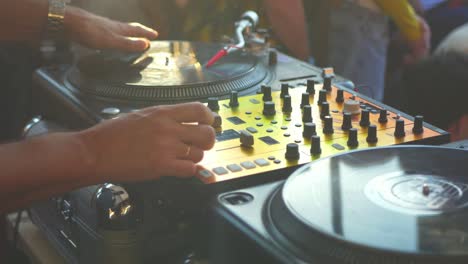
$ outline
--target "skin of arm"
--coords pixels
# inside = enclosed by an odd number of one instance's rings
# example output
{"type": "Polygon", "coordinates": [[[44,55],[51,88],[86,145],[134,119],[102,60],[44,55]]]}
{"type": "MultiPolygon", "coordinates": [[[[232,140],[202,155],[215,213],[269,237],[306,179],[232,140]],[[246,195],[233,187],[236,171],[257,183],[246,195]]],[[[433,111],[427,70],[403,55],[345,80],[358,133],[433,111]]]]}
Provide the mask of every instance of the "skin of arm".
{"type": "Polygon", "coordinates": [[[306,61],[310,55],[308,36],[306,28],[306,23],[303,4],[302,0],[290,0],[286,1],[282,0],[264,0],[264,6],[271,25],[274,32],[281,42],[286,46],[293,56],[306,61]]]}
{"type": "Polygon", "coordinates": [[[200,103],[189,103],[176,105],[151,107],[111,120],[105,121],[91,128],[80,132],[58,133],[28,139],[24,141],[0,146],[0,198],[9,202],[0,206],[0,214],[26,206],[32,202],[66,192],[75,188],[106,182],[122,182],[152,180],[164,176],[189,177],[195,175],[198,162],[202,160],[204,151],[210,149],[214,145],[215,133],[212,127],[213,115],[207,107],[200,103]]]}

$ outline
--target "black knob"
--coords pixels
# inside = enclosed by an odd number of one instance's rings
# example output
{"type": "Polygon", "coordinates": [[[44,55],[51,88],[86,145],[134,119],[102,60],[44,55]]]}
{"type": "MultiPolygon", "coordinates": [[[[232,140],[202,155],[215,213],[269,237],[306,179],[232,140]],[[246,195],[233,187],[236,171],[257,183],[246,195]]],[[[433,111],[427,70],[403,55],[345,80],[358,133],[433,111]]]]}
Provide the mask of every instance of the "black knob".
{"type": "Polygon", "coordinates": [[[336,102],[339,103],[343,103],[344,101],[344,90],[342,89],[338,89],[337,91],[336,102]]]}
{"type": "Polygon", "coordinates": [[[320,111],[320,115],[321,119],[324,119],[325,117],[330,115],[330,106],[328,102],[323,102],[321,105],[320,111]]]}
{"type": "Polygon", "coordinates": [[[345,112],[344,114],[343,112],[343,117],[342,130],[346,131],[347,130],[351,129],[352,127],[352,117],[351,113],[345,112]]]}
{"type": "Polygon", "coordinates": [[[300,106],[302,109],[305,105],[309,105],[310,103],[310,94],[306,92],[304,93],[302,93],[301,105],[300,106]]]}
{"type": "Polygon", "coordinates": [[[281,86],[281,90],[280,97],[283,98],[284,98],[285,95],[289,95],[289,84],[285,83],[282,83],[281,86]]]}
{"type": "Polygon", "coordinates": [[[310,95],[314,95],[315,93],[315,81],[313,80],[307,80],[307,90],[306,90],[310,95]]]}
{"type": "Polygon", "coordinates": [[[275,105],[275,103],[271,101],[266,101],[268,102],[264,102],[264,106],[263,113],[265,116],[271,116],[276,114],[275,105]]]}
{"type": "Polygon", "coordinates": [[[263,101],[272,101],[272,90],[270,86],[262,86],[263,97],[263,101]]]}
{"type": "Polygon", "coordinates": [[[322,90],[319,91],[319,97],[317,105],[318,103],[319,107],[322,103],[327,101],[327,91],[322,89],[322,90]]]}
{"type": "Polygon", "coordinates": [[[413,129],[412,128],[414,134],[422,134],[424,130],[423,125],[424,117],[419,115],[420,116],[416,116],[414,120],[414,124],[413,129]]]}
{"type": "Polygon", "coordinates": [[[369,126],[370,124],[369,113],[370,113],[368,109],[362,109],[361,111],[361,115],[360,126],[365,127],[369,126]]]}
{"type": "Polygon", "coordinates": [[[269,65],[271,66],[276,65],[278,61],[278,57],[277,52],[274,51],[270,51],[269,54],[269,65]]]}
{"type": "Polygon", "coordinates": [[[305,105],[303,109],[303,113],[302,120],[305,124],[307,122],[311,122],[313,121],[312,116],[312,109],[311,105],[305,105]]]}
{"type": "Polygon", "coordinates": [[[379,123],[387,123],[388,121],[387,114],[387,110],[385,109],[381,109],[380,111],[379,120],[378,118],[379,123]]]}
{"type": "Polygon", "coordinates": [[[358,133],[357,135],[358,130],[355,128],[350,128],[348,134],[348,138],[347,145],[350,147],[357,147],[359,143],[358,142],[358,133]]]}
{"type": "Polygon", "coordinates": [[[316,155],[321,154],[322,150],[321,149],[321,144],[320,137],[315,135],[311,137],[311,147],[310,152],[312,155],[316,155]]]}
{"type": "Polygon", "coordinates": [[[289,95],[285,95],[283,100],[283,104],[282,111],[288,113],[292,111],[291,98],[291,96],[289,95]]]}
{"type": "Polygon", "coordinates": [[[299,150],[299,146],[297,144],[293,143],[288,143],[287,146],[286,150],[285,157],[287,160],[298,160],[300,156],[299,150]]]}
{"type": "Polygon", "coordinates": [[[234,107],[235,107],[239,106],[238,97],[238,92],[236,91],[232,91],[230,97],[230,99],[229,106],[234,107]]]}
{"type": "Polygon", "coordinates": [[[377,126],[375,125],[370,125],[368,128],[367,136],[366,141],[369,143],[376,143],[378,141],[377,134],[377,126]]]}
{"type": "Polygon", "coordinates": [[[307,139],[309,139],[313,136],[316,135],[316,125],[313,123],[309,122],[304,124],[303,133],[303,137],[307,139]]]}
{"type": "Polygon", "coordinates": [[[324,78],[323,89],[327,91],[328,92],[330,92],[332,88],[332,76],[325,76],[324,78]]]}
{"type": "Polygon", "coordinates": [[[406,135],[405,130],[405,123],[403,119],[398,119],[397,121],[396,119],[396,124],[395,129],[394,136],[398,138],[404,137],[406,135]]]}
{"type": "Polygon", "coordinates": [[[333,122],[333,118],[330,116],[325,116],[324,121],[323,133],[326,134],[332,134],[334,133],[333,122]]]}
{"type": "Polygon", "coordinates": [[[210,97],[209,99],[208,97],[208,108],[212,110],[213,111],[218,111],[220,109],[218,101],[218,98],[214,97],[210,97]]]}

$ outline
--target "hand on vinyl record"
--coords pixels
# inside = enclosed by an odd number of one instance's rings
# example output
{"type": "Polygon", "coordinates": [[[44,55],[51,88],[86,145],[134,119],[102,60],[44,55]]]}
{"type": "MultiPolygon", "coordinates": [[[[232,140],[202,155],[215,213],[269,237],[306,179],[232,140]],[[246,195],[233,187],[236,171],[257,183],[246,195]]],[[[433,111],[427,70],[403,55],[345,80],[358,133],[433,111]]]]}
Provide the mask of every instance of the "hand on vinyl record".
{"type": "Polygon", "coordinates": [[[156,179],[162,176],[188,177],[196,175],[196,163],[202,160],[204,151],[213,147],[215,139],[215,133],[211,125],[214,119],[212,112],[201,103],[189,103],[176,105],[151,107],[110,120],[104,122],[79,134],[93,159],[94,174],[98,177],[107,177],[106,180],[121,181],[132,181],[156,179]]]}
{"type": "Polygon", "coordinates": [[[82,9],[69,6],[67,6],[64,23],[66,28],[67,33],[70,39],[91,48],[102,49],[112,49],[124,51],[135,52],[142,51],[149,47],[150,43],[149,40],[157,38],[158,33],[152,29],[137,23],[124,23],[116,21],[90,13],[82,9]]]}

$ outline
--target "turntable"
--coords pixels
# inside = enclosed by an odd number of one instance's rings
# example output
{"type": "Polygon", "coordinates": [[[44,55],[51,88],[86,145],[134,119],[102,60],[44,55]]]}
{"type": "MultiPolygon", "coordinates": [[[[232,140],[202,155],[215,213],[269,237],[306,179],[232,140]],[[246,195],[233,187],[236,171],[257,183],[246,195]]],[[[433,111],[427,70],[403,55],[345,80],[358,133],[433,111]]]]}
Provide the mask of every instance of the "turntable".
{"type": "Polygon", "coordinates": [[[415,146],[394,146],[382,148],[355,151],[318,160],[297,170],[287,180],[229,192],[219,195],[215,203],[215,212],[224,224],[215,224],[217,231],[224,235],[220,230],[229,230],[236,235],[216,239],[227,243],[218,247],[219,263],[241,263],[240,255],[260,263],[409,263],[415,264],[442,263],[466,263],[468,259],[468,228],[466,224],[468,217],[468,151],[461,149],[451,149],[443,147],[415,146]]]}

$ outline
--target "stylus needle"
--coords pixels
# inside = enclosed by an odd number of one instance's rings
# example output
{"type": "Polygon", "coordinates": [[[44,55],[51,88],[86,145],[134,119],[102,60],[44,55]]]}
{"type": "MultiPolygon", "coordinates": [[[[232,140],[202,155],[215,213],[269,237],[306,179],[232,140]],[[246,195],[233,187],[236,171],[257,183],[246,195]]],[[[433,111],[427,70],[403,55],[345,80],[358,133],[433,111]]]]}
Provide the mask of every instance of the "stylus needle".
{"type": "Polygon", "coordinates": [[[228,54],[228,49],[224,48],[220,50],[207,62],[206,66],[207,68],[211,66],[222,58],[228,54]]]}

